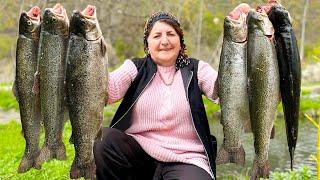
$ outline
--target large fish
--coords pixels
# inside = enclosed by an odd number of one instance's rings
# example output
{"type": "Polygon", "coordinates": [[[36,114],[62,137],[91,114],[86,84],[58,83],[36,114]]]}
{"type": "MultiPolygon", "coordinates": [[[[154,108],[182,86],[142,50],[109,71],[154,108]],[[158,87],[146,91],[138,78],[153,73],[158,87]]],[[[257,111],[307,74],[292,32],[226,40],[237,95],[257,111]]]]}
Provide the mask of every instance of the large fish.
{"type": "Polygon", "coordinates": [[[290,19],[290,15],[288,11],[282,6],[277,5],[272,7],[268,14],[269,18],[273,25],[275,29],[275,45],[276,49],[279,68],[280,78],[280,83],[281,95],[286,125],[287,139],[291,161],[291,170],[293,167],[294,152],[296,145],[298,133],[299,105],[300,106],[301,79],[301,66],[299,54],[296,37],[291,24],[290,19]]]}
{"type": "Polygon", "coordinates": [[[37,60],[38,48],[40,33],[40,8],[36,6],[31,8],[28,12],[22,12],[20,17],[19,26],[19,36],[17,41],[16,58],[16,69],[15,80],[13,88],[13,91],[18,101],[20,110],[20,115],[22,126],[22,130],[26,143],[24,155],[22,159],[18,168],[19,173],[28,171],[31,167],[40,168],[35,166],[35,160],[39,153],[39,145],[40,125],[39,96],[35,95],[32,91],[34,80],[34,75],[36,71],[37,65],[37,60]]]}
{"type": "Polygon", "coordinates": [[[95,178],[95,164],[93,154],[93,144],[95,140],[101,138],[101,130],[103,118],[103,111],[107,96],[107,65],[106,46],[99,25],[96,14],[96,10],[95,6],[88,5],[82,12],[74,11],[70,21],[70,37],[67,61],[67,93],[70,119],[72,126],[72,136],[75,149],[75,155],[70,172],[70,178],[78,178],[83,177],[87,179],[91,178],[95,178]]]}
{"type": "Polygon", "coordinates": [[[65,86],[66,56],[68,41],[69,23],[66,11],[62,5],[57,4],[52,8],[46,8],[44,12],[41,28],[39,49],[38,62],[38,67],[34,89],[39,91],[40,99],[41,114],[44,125],[45,135],[45,141],[36,162],[39,166],[44,162],[54,158],[61,160],[66,159],[65,146],[62,140],[62,133],[64,124],[65,86]]]}
{"type": "Polygon", "coordinates": [[[273,42],[270,38],[274,32],[272,24],[269,20],[267,15],[265,12],[259,13],[254,11],[250,11],[247,18],[248,28],[247,54],[249,97],[249,102],[251,125],[254,138],[254,143],[255,155],[251,175],[251,179],[257,179],[261,177],[265,178],[269,177],[269,173],[270,169],[268,161],[268,153],[272,128],[276,117],[277,106],[279,99],[280,88],[279,87],[279,72],[275,49],[273,42]]]}
{"type": "Polygon", "coordinates": [[[218,81],[218,91],[221,109],[221,123],[223,127],[224,138],[223,143],[218,153],[216,161],[217,164],[234,163],[244,165],[245,161],[245,152],[240,139],[242,132],[243,123],[247,129],[251,129],[250,125],[249,106],[247,90],[247,70],[246,55],[247,34],[246,13],[250,10],[250,6],[244,3],[235,8],[229,15],[225,17],[224,24],[224,36],[219,66],[218,81]]]}

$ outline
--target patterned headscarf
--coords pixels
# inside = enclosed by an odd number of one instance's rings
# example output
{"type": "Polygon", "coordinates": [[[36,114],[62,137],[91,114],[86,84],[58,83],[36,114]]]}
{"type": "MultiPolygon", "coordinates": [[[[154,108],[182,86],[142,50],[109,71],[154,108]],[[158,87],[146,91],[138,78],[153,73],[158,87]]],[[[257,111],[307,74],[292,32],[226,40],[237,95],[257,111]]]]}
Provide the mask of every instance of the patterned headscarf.
{"type": "Polygon", "coordinates": [[[186,46],[184,42],[183,31],[181,28],[180,23],[176,17],[171,14],[167,12],[159,11],[160,12],[153,13],[146,22],[144,29],[144,34],[143,38],[144,46],[144,50],[146,54],[146,56],[150,56],[149,52],[148,51],[148,44],[147,39],[152,28],[155,23],[160,20],[166,20],[166,21],[176,25],[176,27],[173,27],[178,34],[180,38],[180,41],[181,49],[179,53],[178,57],[176,61],[176,70],[190,64],[190,61],[186,53],[186,46]]]}

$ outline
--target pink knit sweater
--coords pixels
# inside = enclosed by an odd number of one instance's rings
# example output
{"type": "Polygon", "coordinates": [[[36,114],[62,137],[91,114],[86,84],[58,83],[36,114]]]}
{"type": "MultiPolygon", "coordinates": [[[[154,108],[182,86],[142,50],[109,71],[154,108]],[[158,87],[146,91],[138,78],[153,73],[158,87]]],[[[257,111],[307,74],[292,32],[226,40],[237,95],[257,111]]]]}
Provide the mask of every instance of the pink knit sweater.
{"type": "MultiPolygon", "coordinates": [[[[167,67],[157,65],[158,70],[153,80],[147,86],[134,106],[132,113],[132,125],[126,131],[127,134],[132,136],[151,157],[163,162],[181,162],[195,165],[205,170],[213,177],[213,175],[209,167],[208,160],[205,152],[204,147],[197,134],[191,118],[191,113],[184,88],[180,70],[175,72],[175,66],[167,67]]],[[[126,60],[120,68],[109,74],[108,91],[109,95],[108,100],[108,105],[123,98],[127,90],[137,74],[137,68],[131,60],[126,60]]],[[[216,92],[214,89],[214,85],[217,78],[217,72],[207,63],[200,61],[198,68],[198,75],[199,87],[209,99],[213,100],[217,99],[216,92]]]]}

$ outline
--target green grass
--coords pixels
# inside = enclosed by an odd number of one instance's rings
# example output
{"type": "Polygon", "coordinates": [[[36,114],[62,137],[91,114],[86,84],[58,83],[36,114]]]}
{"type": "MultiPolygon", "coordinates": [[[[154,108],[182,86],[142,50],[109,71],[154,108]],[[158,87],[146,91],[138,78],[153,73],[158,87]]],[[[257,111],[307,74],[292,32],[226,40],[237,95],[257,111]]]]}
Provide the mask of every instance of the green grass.
{"type": "Polygon", "coordinates": [[[12,110],[19,111],[19,106],[12,92],[6,89],[0,89],[0,109],[4,110],[5,111],[12,110]]]}
{"type": "Polygon", "coordinates": [[[272,179],[275,180],[305,180],[316,179],[316,176],[312,174],[310,168],[306,165],[302,165],[300,169],[292,171],[282,172],[272,172],[271,175],[272,179]]]}
{"type": "MultiPolygon", "coordinates": [[[[71,133],[71,126],[69,122],[65,124],[64,131],[64,135],[63,140],[66,146],[67,160],[63,161],[54,160],[44,163],[41,170],[37,170],[33,169],[25,173],[21,174],[17,173],[18,166],[23,155],[25,146],[25,141],[21,134],[21,124],[14,121],[9,122],[11,123],[0,125],[0,174],[0,179],[34,179],[35,177],[38,179],[69,179],[69,170],[71,166],[74,156],[74,150],[73,145],[68,144],[71,133]]],[[[44,139],[44,132],[41,135],[41,146],[44,139]]]]}

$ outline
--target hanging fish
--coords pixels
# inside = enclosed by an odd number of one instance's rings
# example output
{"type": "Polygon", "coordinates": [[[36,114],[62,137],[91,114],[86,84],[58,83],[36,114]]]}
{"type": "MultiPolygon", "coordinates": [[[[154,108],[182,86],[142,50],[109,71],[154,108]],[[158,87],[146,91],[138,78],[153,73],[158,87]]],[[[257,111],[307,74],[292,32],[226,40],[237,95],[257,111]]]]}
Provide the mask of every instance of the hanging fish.
{"type": "Polygon", "coordinates": [[[40,97],[40,102],[41,114],[44,126],[45,134],[45,142],[35,163],[39,166],[46,161],[54,158],[60,160],[65,160],[66,158],[65,146],[62,140],[62,133],[64,124],[65,100],[65,82],[66,60],[66,56],[68,40],[69,22],[66,11],[62,5],[57,4],[52,8],[46,8],[42,20],[39,46],[38,65],[38,69],[35,80],[34,91],[39,93],[40,97]]]}
{"type": "Polygon", "coordinates": [[[17,41],[16,56],[16,71],[14,84],[13,91],[18,101],[19,105],[21,122],[22,126],[22,130],[26,143],[24,155],[21,161],[18,170],[19,174],[20,173],[28,171],[31,167],[40,168],[35,165],[35,160],[39,154],[40,123],[40,115],[39,96],[33,93],[32,89],[34,81],[34,75],[36,71],[37,65],[37,60],[38,48],[40,33],[40,7],[34,6],[27,12],[22,12],[20,17],[19,26],[19,36],[17,41]]]}
{"type": "Polygon", "coordinates": [[[246,57],[247,33],[246,14],[250,9],[250,5],[243,3],[238,6],[225,17],[224,24],[224,35],[222,49],[220,59],[218,77],[218,91],[221,109],[221,123],[223,127],[224,138],[223,143],[218,153],[216,160],[216,164],[234,163],[244,165],[245,161],[245,152],[241,142],[242,126],[246,127],[247,131],[251,130],[250,123],[249,106],[247,88],[247,63],[246,57]]]}
{"type": "Polygon", "coordinates": [[[103,118],[103,111],[107,96],[107,66],[106,45],[98,22],[96,8],[95,6],[88,5],[82,12],[74,11],[70,21],[70,36],[67,60],[67,74],[66,78],[67,86],[67,98],[69,106],[69,112],[72,129],[72,137],[75,150],[75,157],[72,164],[70,172],[70,178],[75,179],[83,177],[86,179],[95,179],[95,163],[93,155],[93,145],[95,140],[101,138],[101,130],[103,118]]]}
{"type": "Polygon", "coordinates": [[[279,68],[280,78],[280,86],[283,109],[285,117],[287,137],[288,146],[290,155],[291,163],[291,170],[293,167],[294,152],[296,145],[298,134],[299,107],[300,105],[301,79],[301,66],[299,52],[296,37],[291,24],[290,19],[290,15],[288,11],[283,7],[279,5],[274,5],[271,9],[268,14],[269,18],[273,25],[275,29],[275,45],[276,49],[279,68]]]}
{"type": "Polygon", "coordinates": [[[273,28],[271,23],[268,18],[267,14],[264,12],[260,13],[254,11],[250,11],[247,18],[248,26],[247,58],[248,70],[249,103],[251,124],[254,140],[255,155],[250,179],[259,179],[259,177],[268,178],[269,176],[270,166],[268,162],[268,155],[271,132],[276,116],[277,106],[279,99],[280,88],[279,87],[279,72],[275,48],[273,42],[270,38],[273,34],[273,28]]]}

